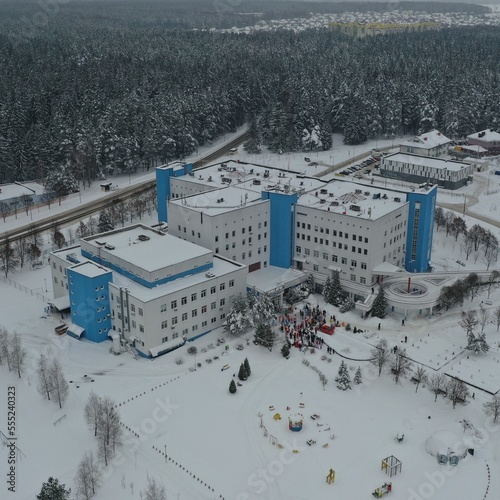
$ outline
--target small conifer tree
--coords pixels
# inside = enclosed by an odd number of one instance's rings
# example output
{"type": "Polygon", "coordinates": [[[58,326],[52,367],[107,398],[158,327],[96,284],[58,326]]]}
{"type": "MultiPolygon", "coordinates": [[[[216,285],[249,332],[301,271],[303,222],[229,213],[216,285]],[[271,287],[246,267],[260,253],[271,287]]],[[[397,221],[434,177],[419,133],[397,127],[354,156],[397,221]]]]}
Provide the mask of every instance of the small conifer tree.
{"type": "Polygon", "coordinates": [[[386,301],[384,289],[380,286],[378,294],[373,303],[372,312],[371,310],[371,315],[380,318],[384,318],[386,314],[387,301],[386,301]]]}
{"type": "Polygon", "coordinates": [[[232,379],[229,387],[229,391],[232,395],[233,394],[237,391],[237,387],[235,383],[234,379],[232,379]]]}
{"type": "Polygon", "coordinates": [[[245,368],[247,373],[247,379],[251,374],[251,369],[247,358],[245,358],[244,363],[245,368]]]}
{"type": "Polygon", "coordinates": [[[355,374],[354,381],[355,384],[358,385],[362,384],[362,374],[361,369],[359,366],[355,374]]]}
{"type": "Polygon", "coordinates": [[[242,363],[239,370],[238,377],[241,381],[243,381],[247,380],[248,376],[244,363],[242,363]]]}
{"type": "Polygon", "coordinates": [[[335,379],[338,388],[344,391],[350,389],[351,389],[351,382],[349,374],[347,368],[347,366],[344,361],[342,361],[339,370],[338,375],[335,379]]]}

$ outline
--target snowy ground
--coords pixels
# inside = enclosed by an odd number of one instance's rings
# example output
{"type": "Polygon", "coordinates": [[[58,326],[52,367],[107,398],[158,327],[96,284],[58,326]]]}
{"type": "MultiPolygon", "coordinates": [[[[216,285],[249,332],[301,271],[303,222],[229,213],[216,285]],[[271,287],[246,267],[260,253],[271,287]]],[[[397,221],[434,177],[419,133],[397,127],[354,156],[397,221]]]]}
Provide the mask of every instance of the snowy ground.
{"type": "MultiPolygon", "coordinates": [[[[18,445],[16,494],[8,494],[6,481],[8,449],[0,446],[0,498],[33,499],[51,474],[72,488],[76,468],[86,450],[97,450],[96,442],[83,421],[83,408],[91,389],[100,395],[110,395],[117,402],[124,431],[124,442],[114,462],[107,468],[103,483],[96,496],[96,500],[139,499],[148,474],[163,482],[169,499],[294,500],[335,498],[353,500],[371,497],[370,492],[388,480],[393,481],[393,500],[447,499],[490,500],[500,498],[500,425],[493,426],[485,417],[481,405],[490,399],[490,393],[500,390],[500,335],[493,324],[487,325],[486,334],[492,350],[479,356],[464,351],[465,334],[458,324],[460,310],[453,309],[429,319],[414,312],[402,326],[400,316],[391,313],[383,321],[374,318],[363,320],[354,312],[342,314],[315,295],[307,300],[364,332],[355,334],[339,327],[333,336],[324,335],[326,343],[347,360],[352,378],[359,365],[363,372],[364,384],[344,393],[338,390],[334,381],[342,358],[322,351],[302,353],[293,348],[289,361],[283,358],[276,347],[272,352],[256,347],[245,339],[234,339],[217,330],[197,341],[199,352],[195,359],[184,348],[154,361],[132,358],[127,352],[119,356],[110,355],[108,342],[97,345],[53,334],[59,318],[43,317],[44,303],[36,294],[51,295],[50,271],[46,266],[36,272],[18,272],[9,277],[27,288],[23,290],[0,281],[0,325],[19,333],[28,352],[25,374],[21,380],[0,365],[0,431],[6,432],[7,387],[16,387],[16,416],[18,445]],[[467,380],[478,388],[467,406],[453,406],[440,396],[437,401],[424,385],[417,390],[409,379],[397,385],[386,371],[380,378],[365,360],[373,347],[383,337],[393,346],[397,345],[431,374],[440,371],[467,380]],[[69,399],[61,411],[55,403],[42,400],[37,391],[34,368],[40,352],[59,358],[71,387],[69,399]],[[476,454],[454,468],[442,468],[425,449],[426,440],[436,431],[449,430],[473,444],[476,454]],[[253,372],[233,396],[228,393],[229,382],[247,356],[253,372]],[[402,472],[391,479],[380,468],[380,460],[392,454],[403,461],[402,472]],[[288,417],[292,413],[303,413],[304,429],[296,434],[288,430],[288,417]],[[322,371],[329,381],[324,390],[312,366],[322,371]],[[325,478],[331,467],[337,472],[334,485],[326,485],[325,478]],[[461,422],[466,419],[472,425],[464,432],[461,422]],[[397,434],[406,436],[402,444],[394,440],[397,434]],[[226,337],[224,344],[216,346],[219,337],[226,337]],[[301,363],[304,358],[311,362],[309,367],[301,363]],[[488,465],[492,473],[488,487],[488,465]],[[279,412],[282,420],[272,419],[279,412]],[[317,441],[309,447],[307,440],[317,441]]],[[[435,233],[432,264],[436,270],[464,270],[455,260],[466,262],[466,269],[484,270],[486,266],[480,257],[466,261],[458,243],[440,231],[435,233]]],[[[479,190],[474,210],[499,220],[491,208],[497,198],[479,190]]],[[[289,159],[285,156],[268,158],[269,164],[292,169],[304,168],[303,152],[289,159]]],[[[336,144],[333,151],[339,148],[335,162],[350,159],[349,149],[336,144]]],[[[500,302],[500,290],[493,291],[486,307],[492,311],[500,302]]],[[[487,299],[486,293],[463,305],[467,311],[487,299]]],[[[317,159],[329,165],[329,151],[317,159]]],[[[238,152],[240,159],[265,164],[238,152]]],[[[500,239],[500,229],[490,227],[500,239]]],[[[466,217],[469,227],[477,221],[466,217]]],[[[488,176],[481,185],[486,189],[488,176]]]]}

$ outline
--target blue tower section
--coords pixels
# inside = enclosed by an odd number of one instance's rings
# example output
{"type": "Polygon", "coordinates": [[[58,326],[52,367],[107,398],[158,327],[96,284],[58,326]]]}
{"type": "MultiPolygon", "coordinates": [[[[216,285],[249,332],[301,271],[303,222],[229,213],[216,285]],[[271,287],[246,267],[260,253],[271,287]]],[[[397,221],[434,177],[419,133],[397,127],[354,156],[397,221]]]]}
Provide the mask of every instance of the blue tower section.
{"type": "Polygon", "coordinates": [[[405,269],[409,272],[428,272],[431,258],[435,210],[437,191],[437,185],[426,192],[411,192],[407,194],[407,199],[409,206],[405,263],[405,269]]]}
{"type": "Polygon", "coordinates": [[[158,222],[168,222],[168,215],[167,211],[168,201],[170,197],[170,177],[180,177],[186,175],[192,171],[193,167],[192,163],[184,164],[177,163],[172,165],[167,165],[156,168],[156,184],[157,190],[158,222]]]}
{"type": "Polygon", "coordinates": [[[297,193],[285,193],[262,191],[262,200],[270,199],[270,265],[283,268],[289,268],[292,264],[294,241],[294,235],[295,205],[298,199],[297,193]]]}
{"type": "Polygon", "coordinates": [[[93,342],[101,342],[107,339],[107,335],[111,328],[111,314],[109,298],[108,283],[112,281],[112,272],[91,262],[86,262],[67,269],[71,314],[71,318],[72,322],[84,330],[82,335],[87,339],[93,342]]]}

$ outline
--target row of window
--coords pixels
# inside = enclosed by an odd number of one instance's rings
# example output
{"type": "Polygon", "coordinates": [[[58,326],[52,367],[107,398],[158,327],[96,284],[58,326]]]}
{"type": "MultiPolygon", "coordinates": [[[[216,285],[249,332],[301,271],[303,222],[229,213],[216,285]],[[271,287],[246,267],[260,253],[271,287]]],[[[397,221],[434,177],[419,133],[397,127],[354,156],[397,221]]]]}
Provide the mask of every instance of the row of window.
{"type": "MultiPolygon", "coordinates": [[[[131,313],[135,314],[137,312],[141,316],[145,315],[143,309],[139,307],[137,309],[135,304],[130,304],[131,313]]],[[[170,303],[170,309],[175,311],[178,307],[178,300],[172,300],[170,303]]],[[[190,297],[190,301],[194,302],[198,300],[198,292],[193,292],[190,297]]],[[[188,301],[188,296],[185,296],[180,299],[180,305],[183,306],[187,305],[188,301]]],[[[163,303],[160,307],[160,312],[163,313],[167,312],[167,304],[163,303]]],[[[205,289],[200,291],[200,298],[204,299],[207,295],[207,289],[205,289]]],[[[226,283],[224,282],[219,284],[219,291],[223,292],[226,288],[226,283]]],[[[217,286],[212,286],[210,289],[210,294],[212,295],[217,293],[217,286]]],[[[234,279],[230,279],[228,283],[228,287],[230,288],[234,287],[235,283],[234,279]]],[[[116,295],[116,302],[120,305],[120,296],[116,295]]],[[[126,302],[124,299],[123,303],[123,307],[128,307],[126,302]]],[[[111,296],[111,300],[114,301],[114,295],[112,292],[111,296]]]]}
{"type": "MultiPolygon", "coordinates": [[[[145,333],[144,325],[139,324],[139,328],[137,328],[137,324],[135,320],[131,320],[131,327],[136,330],[138,329],[141,333],[145,333]]],[[[208,320],[203,320],[201,323],[201,329],[208,327],[208,320]]],[[[191,325],[191,331],[193,332],[197,331],[199,326],[198,324],[191,325]]],[[[213,324],[217,323],[217,317],[213,316],[210,320],[210,323],[213,324]]],[[[181,331],[183,335],[187,335],[189,332],[189,328],[185,328],[181,331]]],[[[178,332],[173,332],[171,338],[174,339],[178,337],[178,332]]],[[[169,340],[168,336],[162,337],[162,342],[165,342],[169,340]]],[[[223,320],[226,318],[226,314],[224,313],[220,315],[220,319],[223,320]]],[[[162,327],[163,330],[167,328],[166,323],[167,322],[162,322],[162,327]],[[163,325],[165,323],[165,328],[163,325]]]]}
{"type": "MultiPolygon", "coordinates": [[[[345,239],[349,239],[349,233],[332,229],[331,232],[332,236],[337,236],[340,238],[344,237],[345,239]]],[[[324,228],[318,225],[314,225],[314,231],[322,233],[329,235],[330,233],[330,228],[324,228]]],[[[363,236],[359,235],[352,234],[352,240],[361,242],[368,243],[368,238],[363,236]]],[[[307,224],[303,222],[297,222],[297,228],[301,228],[304,229],[311,230],[312,226],[311,224],[307,224]]]]}

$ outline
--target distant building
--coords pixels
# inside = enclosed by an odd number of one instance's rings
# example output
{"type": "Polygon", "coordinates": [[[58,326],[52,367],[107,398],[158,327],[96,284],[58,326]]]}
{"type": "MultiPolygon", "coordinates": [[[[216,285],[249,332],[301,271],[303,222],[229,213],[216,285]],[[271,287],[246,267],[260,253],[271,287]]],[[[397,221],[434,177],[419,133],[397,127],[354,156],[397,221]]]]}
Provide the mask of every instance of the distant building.
{"type": "Polygon", "coordinates": [[[452,140],[443,135],[442,133],[434,129],[433,131],[419,135],[400,144],[400,152],[431,157],[440,157],[448,154],[449,147],[452,143],[452,140]]]}
{"type": "Polygon", "coordinates": [[[368,23],[352,22],[332,22],[328,24],[333,31],[351,36],[361,38],[369,36],[384,35],[402,33],[420,32],[440,30],[442,26],[438,23],[430,21],[425,22],[409,23],[386,23],[372,22],[368,23]]]}
{"type": "Polygon", "coordinates": [[[474,169],[474,165],[468,163],[455,161],[401,153],[394,153],[383,158],[380,165],[380,173],[382,176],[414,183],[418,184],[429,183],[437,185],[446,189],[454,190],[463,186],[472,181],[474,169]]]}
{"type": "Polygon", "coordinates": [[[489,129],[487,129],[467,136],[467,141],[469,145],[479,146],[487,150],[488,154],[493,155],[500,154],[500,133],[489,129]]]}

